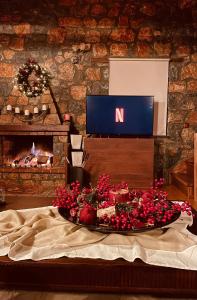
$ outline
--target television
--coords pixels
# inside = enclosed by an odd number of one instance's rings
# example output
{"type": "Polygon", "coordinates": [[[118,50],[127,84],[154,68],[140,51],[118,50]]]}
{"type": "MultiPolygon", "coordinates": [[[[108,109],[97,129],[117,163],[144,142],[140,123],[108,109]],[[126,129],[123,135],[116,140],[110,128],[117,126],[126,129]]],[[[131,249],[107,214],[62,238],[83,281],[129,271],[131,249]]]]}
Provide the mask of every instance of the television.
{"type": "Polygon", "coordinates": [[[106,95],[93,95],[91,96],[87,96],[86,103],[86,134],[107,135],[116,135],[147,136],[153,136],[153,114],[154,96],[128,96],[106,95]]]}

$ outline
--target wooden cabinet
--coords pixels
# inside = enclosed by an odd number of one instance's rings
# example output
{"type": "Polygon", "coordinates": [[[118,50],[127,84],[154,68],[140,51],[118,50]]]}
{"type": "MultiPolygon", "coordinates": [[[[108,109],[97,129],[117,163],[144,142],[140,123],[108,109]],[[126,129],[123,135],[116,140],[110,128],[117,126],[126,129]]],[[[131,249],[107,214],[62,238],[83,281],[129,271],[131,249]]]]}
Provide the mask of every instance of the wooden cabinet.
{"type": "Polygon", "coordinates": [[[130,188],[148,188],[152,186],[153,182],[154,149],[154,138],[86,138],[84,141],[84,149],[88,155],[88,159],[85,166],[85,170],[90,176],[90,180],[93,185],[96,183],[98,176],[104,173],[110,175],[113,183],[120,183],[122,180],[128,183],[130,188]]]}

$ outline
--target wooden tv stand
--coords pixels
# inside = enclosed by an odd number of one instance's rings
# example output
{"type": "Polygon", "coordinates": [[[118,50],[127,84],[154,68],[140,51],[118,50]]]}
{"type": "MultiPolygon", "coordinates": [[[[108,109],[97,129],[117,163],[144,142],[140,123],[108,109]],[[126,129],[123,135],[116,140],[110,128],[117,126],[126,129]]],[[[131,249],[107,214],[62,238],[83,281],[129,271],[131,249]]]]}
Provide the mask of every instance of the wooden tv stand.
{"type": "Polygon", "coordinates": [[[85,166],[85,171],[89,174],[91,183],[94,184],[96,183],[98,176],[104,173],[109,174],[113,183],[119,183],[123,181],[127,182],[130,188],[150,188],[153,183],[154,148],[154,138],[86,138],[84,141],[84,149],[89,156],[85,166]]]}

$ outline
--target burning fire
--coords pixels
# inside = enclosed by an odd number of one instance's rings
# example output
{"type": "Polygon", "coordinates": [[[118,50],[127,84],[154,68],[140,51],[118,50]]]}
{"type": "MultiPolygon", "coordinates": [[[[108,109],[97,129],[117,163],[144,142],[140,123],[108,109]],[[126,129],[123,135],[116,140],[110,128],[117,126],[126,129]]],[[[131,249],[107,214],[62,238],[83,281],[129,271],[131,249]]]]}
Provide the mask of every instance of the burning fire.
{"type": "Polygon", "coordinates": [[[53,154],[51,153],[38,148],[37,150],[34,141],[31,148],[31,149],[29,152],[25,151],[20,152],[13,160],[8,160],[10,161],[6,164],[14,168],[15,167],[51,167],[52,164],[53,154]]]}

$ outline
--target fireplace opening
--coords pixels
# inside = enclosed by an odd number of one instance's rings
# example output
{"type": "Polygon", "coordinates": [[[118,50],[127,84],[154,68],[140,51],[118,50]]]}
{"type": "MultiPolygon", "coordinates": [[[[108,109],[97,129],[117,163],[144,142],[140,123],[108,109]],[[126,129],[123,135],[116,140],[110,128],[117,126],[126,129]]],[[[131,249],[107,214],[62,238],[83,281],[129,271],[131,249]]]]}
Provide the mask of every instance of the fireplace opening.
{"type": "Polygon", "coordinates": [[[2,143],[2,159],[3,167],[9,167],[16,168],[20,167],[25,168],[30,168],[28,167],[34,168],[51,167],[53,163],[53,136],[28,136],[8,136],[4,137],[2,143]]]}

